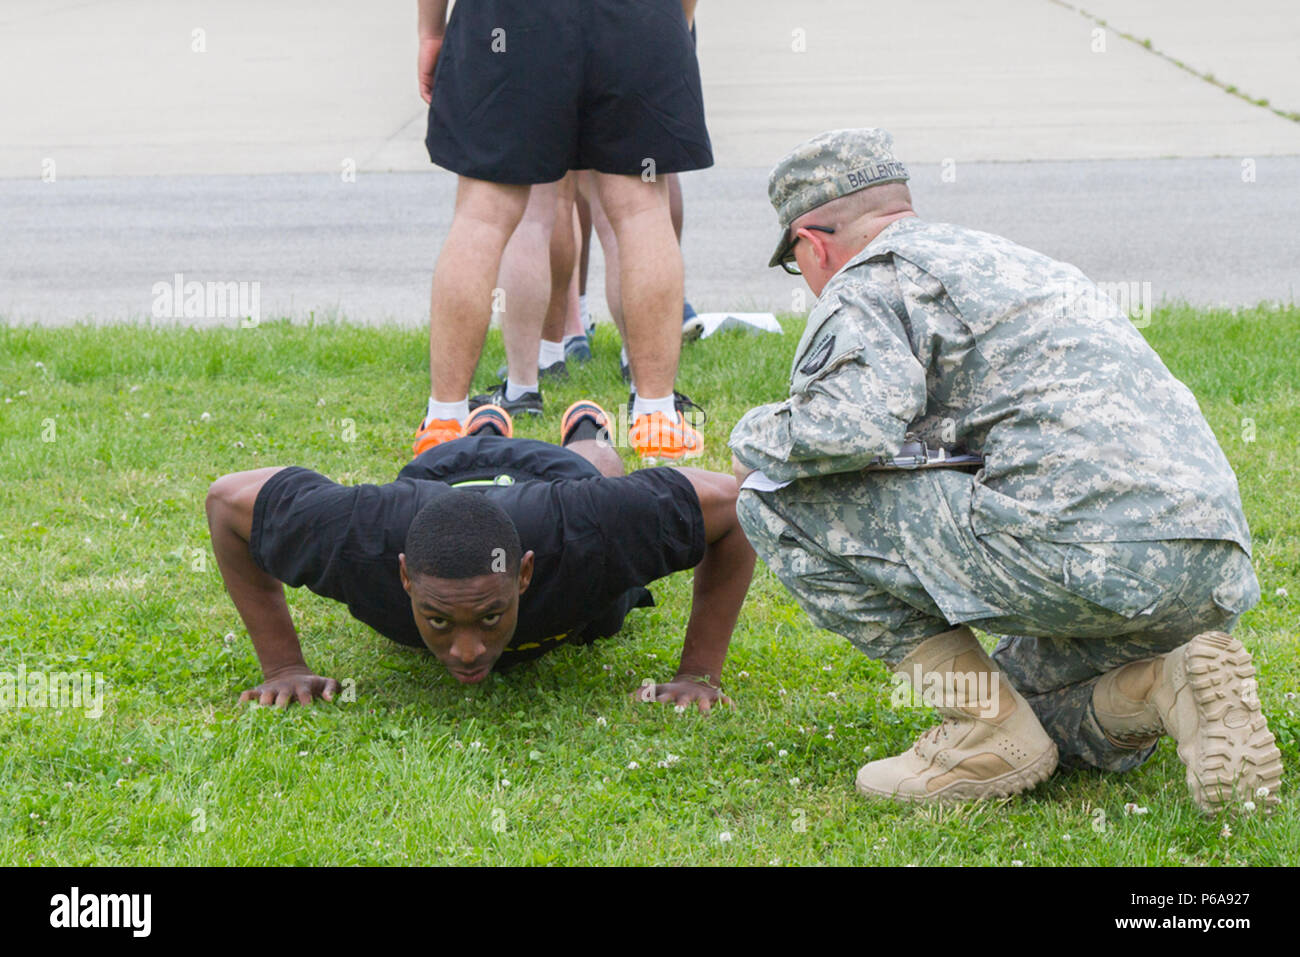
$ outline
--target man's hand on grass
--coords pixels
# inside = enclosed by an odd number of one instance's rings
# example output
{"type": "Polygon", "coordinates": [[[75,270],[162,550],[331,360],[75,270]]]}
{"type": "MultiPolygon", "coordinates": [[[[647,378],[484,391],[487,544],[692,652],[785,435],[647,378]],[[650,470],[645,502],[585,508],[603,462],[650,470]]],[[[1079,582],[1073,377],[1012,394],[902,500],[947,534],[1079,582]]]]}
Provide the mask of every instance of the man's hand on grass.
{"type": "Polygon", "coordinates": [[[272,705],[284,709],[294,700],[304,706],[311,704],[314,698],[318,697],[327,702],[331,702],[341,686],[337,680],[319,676],[305,668],[294,668],[269,677],[261,684],[242,693],[239,699],[240,703],[255,701],[266,708],[272,705]]]}
{"type": "Polygon", "coordinates": [[[658,702],[688,708],[695,704],[702,713],[708,713],[715,704],[733,705],[731,699],[707,676],[684,675],[680,674],[667,683],[648,683],[638,688],[633,694],[634,699],[643,702],[658,702]]]}

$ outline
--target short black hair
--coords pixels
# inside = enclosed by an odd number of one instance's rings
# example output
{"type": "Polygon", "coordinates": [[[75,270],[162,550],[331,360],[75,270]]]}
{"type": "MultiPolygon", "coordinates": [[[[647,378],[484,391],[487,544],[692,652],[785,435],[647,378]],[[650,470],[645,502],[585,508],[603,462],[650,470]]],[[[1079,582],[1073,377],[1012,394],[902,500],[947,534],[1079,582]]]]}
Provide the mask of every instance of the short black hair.
{"type": "Polygon", "coordinates": [[[436,497],[421,508],[409,526],[405,543],[407,575],[420,574],[449,579],[461,579],[502,572],[517,574],[520,568],[522,548],[516,527],[507,513],[482,492],[452,489],[436,497]]]}

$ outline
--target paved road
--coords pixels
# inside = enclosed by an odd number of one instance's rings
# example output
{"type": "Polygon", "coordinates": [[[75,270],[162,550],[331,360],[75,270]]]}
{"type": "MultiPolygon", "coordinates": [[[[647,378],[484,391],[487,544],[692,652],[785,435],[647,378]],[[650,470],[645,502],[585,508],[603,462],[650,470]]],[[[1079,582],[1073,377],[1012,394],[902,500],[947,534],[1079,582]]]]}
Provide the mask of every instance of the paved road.
{"type": "MultiPolygon", "coordinates": [[[[340,313],[358,321],[424,324],[432,264],[449,220],[455,180],[444,173],[362,173],[352,185],[323,175],[87,178],[58,184],[0,181],[0,261],[0,315],[56,321],[150,316],[153,285],[181,273],[188,279],[260,282],[262,316],[340,313]]],[[[1195,159],[956,164],[954,182],[944,182],[942,166],[918,163],[913,170],[914,200],[923,216],[988,229],[1075,263],[1098,280],[1150,283],[1153,296],[1207,303],[1253,303],[1262,299],[1296,301],[1300,281],[1300,156],[1258,160],[1255,183],[1243,183],[1236,159],[1195,159]]],[[[757,308],[791,311],[802,282],[765,266],[775,239],[775,218],[766,200],[766,169],[736,168],[697,172],[686,177],[687,221],[684,246],[688,295],[699,309],[757,308]]],[[[602,265],[597,256],[590,288],[602,290],[602,265]]]]}
{"type": "MultiPolygon", "coordinates": [[[[687,293],[699,308],[791,308],[791,281],[764,267],[774,219],[764,199],[765,171],[791,144],[823,128],[879,124],[895,132],[899,155],[914,168],[914,193],[925,216],[991,229],[1075,262],[1099,279],[1150,282],[1155,295],[1203,303],[1293,299],[1298,282],[1296,217],[1300,203],[1300,124],[1226,93],[1159,55],[1156,50],[1286,109],[1300,109],[1300,23],[1289,0],[1243,0],[1228,10],[1208,0],[986,0],[924,0],[884,6],[847,0],[703,0],[699,15],[701,62],[717,167],[688,177],[687,293]],[[1151,51],[1099,24],[1152,41],[1151,51]]],[[[454,178],[429,166],[422,146],[424,110],[413,89],[413,0],[358,2],[218,0],[4,0],[0,19],[0,316],[45,322],[148,316],[154,283],[173,277],[260,281],[263,314],[339,311],[357,320],[423,323],[431,266],[448,221],[454,178]],[[339,175],[349,162],[359,170],[354,184],[339,175]]]]}

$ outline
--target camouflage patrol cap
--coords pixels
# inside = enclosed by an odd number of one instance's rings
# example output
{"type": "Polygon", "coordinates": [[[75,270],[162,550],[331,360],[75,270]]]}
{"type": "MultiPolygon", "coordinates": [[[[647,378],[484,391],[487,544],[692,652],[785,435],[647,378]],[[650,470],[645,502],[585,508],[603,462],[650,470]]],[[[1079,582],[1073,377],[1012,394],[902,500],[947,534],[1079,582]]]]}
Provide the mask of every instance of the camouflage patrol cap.
{"type": "Polygon", "coordinates": [[[777,266],[793,244],[789,227],[794,220],[821,205],[864,188],[885,183],[908,181],[908,171],[892,154],[892,135],[878,127],[826,131],[799,145],[782,159],[770,174],[768,188],[770,200],[777,212],[782,229],[781,239],[768,265],[777,266]]]}

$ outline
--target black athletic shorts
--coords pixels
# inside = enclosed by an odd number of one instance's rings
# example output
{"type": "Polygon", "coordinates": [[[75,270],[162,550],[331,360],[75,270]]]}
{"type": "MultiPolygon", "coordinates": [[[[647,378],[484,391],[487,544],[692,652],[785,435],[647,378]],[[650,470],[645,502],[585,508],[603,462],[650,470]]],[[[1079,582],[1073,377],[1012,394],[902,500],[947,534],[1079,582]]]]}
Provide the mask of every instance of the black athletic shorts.
{"type": "Polygon", "coordinates": [[[433,163],[462,175],[498,183],[531,184],[557,181],[571,169],[592,169],[604,173],[645,175],[651,161],[655,175],[710,167],[713,160],[704,114],[698,63],[679,0],[459,0],[452,13],[436,65],[426,144],[433,163]]]}
{"type": "Polygon", "coordinates": [[[398,561],[411,520],[424,504],[464,481],[490,483],[475,486],[506,510],[517,528],[523,548],[535,552],[533,580],[521,598],[518,627],[497,669],[539,656],[563,643],[584,644],[618,632],[629,609],[654,605],[645,584],[700,563],[706,546],[702,512],[691,482],[674,468],[650,468],[616,478],[603,477],[589,462],[564,448],[533,440],[474,435],[433,447],[405,466],[396,481],[383,485],[340,485],[311,470],[291,466],[273,475],[262,487],[255,502],[249,548],[255,564],[279,580],[344,603],[353,616],[397,643],[424,648],[406,593],[401,587],[398,561]],[[499,476],[508,476],[510,484],[495,484],[499,476]]]}

